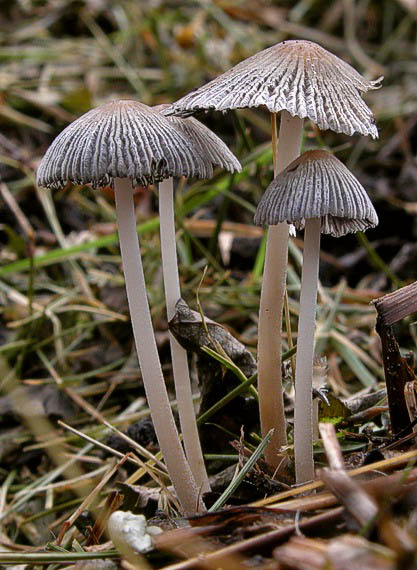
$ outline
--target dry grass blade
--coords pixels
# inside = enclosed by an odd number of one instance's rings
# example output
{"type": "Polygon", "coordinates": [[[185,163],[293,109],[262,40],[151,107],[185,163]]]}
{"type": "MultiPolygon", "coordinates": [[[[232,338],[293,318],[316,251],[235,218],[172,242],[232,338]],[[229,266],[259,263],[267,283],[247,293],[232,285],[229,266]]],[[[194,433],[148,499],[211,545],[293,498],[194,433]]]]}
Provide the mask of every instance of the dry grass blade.
{"type": "Polygon", "coordinates": [[[333,424],[320,424],[319,428],[328,461],[330,468],[325,468],[321,470],[320,477],[325,484],[346,508],[359,524],[361,528],[365,526],[368,528],[375,523],[378,512],[378,508],[375,502],[357,482],[350,478],[344,468],[344,463],[343,458],[337,438],[335,429],[333,424]]]}
{"type": "MultiPolygon", "coordinates": [[[[389,475],[378,475],[368,480],[362,481],[358,481],[359,485],[369,494],[373,496],[378,496],[390,492],[398,495],[401,485],[415,483],[417,479],[417,469],[411,469],[405,477],[402,472],[389,475]]],[[[322,491],[314,495],[310,494],[306,496],[285,501],[276,506],[271,504],[268,508],[275,509],[288,509],[292,511],[309,512],[336,506],[341,502],[332,492],[322,491]]]]}
{"type": "Polygon", "coordinates": [[[0,183],[0,192],[4,200],[7,204],[15,216],[23,232],[28,240],[33,244],[35,232],[32,226],[27,217],[22,210],[13,195],[10,191],[8,187],[5,183],[0,183]]]}
{"type": "Polygon", "coordinates": [[[97,485],[85,498],[70,518],[66,520],[62,526],[56,541],[57,545],[60,545],[67,531],[75,522],[83,511],[89,507],[91,510],[91,504],[106,484],[123,464],[127,461],[127,455],[118,462],[112,466],[109,466],[106,473],[97,485]]]}
{"type": "Polygon", "coordinates": [[[337,439],[336,431],[333,424],[325,423],[319,423],[319,430],[326,454],[329,465],[332,470],[344,470],[345,466],[343,456],[339,443],[337,439]]]}
{"type": "MultiPolygon", "coordinates": [[[[417,450],[413,450],[395,456],[350,470],[345,472],[351,477],[370,473],[391,470],[403,467],[414,463],[417,458],[417,450]]],[[[269,506],[286,507],[290,504],[284,500],[297,495],[310,492],[323,487],[323,481],[315,481],[313,482],[298,486],[286,491],[252,503],[252,506],[269,506]]]]}
{"type": "MultiPolygon", "coordinates": [[[[161,471],[155,467],[154,463],[160,461],[156,457],[151,455],[152,459],[149,459],[147,464],[131,453],[125,455],[77,430],[67,425],[63,422],[59,420],[59,424],[73,433],[98,447],[99,447],[120,458],[126,458],[127,461],[140,466],[142,471],[147,474],[155,481],[157,485],[163,489],[172,502],[177,506],[177,500],[172,494],[166,486],[163,480],[165,479],[167,475],[165,471],[161,471]]],[[[127,479],[126,483],[129,483],[131,479],[127,479]]],[[[115,433],[121,433],[117,429],[115,433]]]]}

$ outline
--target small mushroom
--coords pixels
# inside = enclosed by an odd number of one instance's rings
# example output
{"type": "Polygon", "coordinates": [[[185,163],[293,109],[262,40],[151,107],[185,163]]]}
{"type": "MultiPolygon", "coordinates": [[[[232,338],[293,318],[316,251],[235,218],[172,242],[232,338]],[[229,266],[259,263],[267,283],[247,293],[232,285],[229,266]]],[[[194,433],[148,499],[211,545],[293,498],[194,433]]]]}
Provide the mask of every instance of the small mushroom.
{"type": "MultiPolygon", "coordinates": [[[[187,353],[170,332],[170,342],[174,379],[181,429],[183,435],[186,454],[198,487],[204,492],[210,491],[210,487],[203,459],[194,410],[188,364],[187,353]]],[[[177,258],[175,227],[173,179],[169,178],[159,183],[159,203],[161,246],[162,263],[167,313],[169,322],[174,316],[176,303],[181,297],[177,258]]],[[[241,170],[241,165],[234,155],[217,135],[199,121],[191,117],[185,119],[169,116],[169,121],[173,123],[204,157],[214,166],[219,166],[231,172],[241,170]]],[[[170,105],[165,104],[152,107],[154,110],[162,113],[170,105]]]]}
{"type": "Polygon", "coordinates": [[[59,189],[69,181],[79,184],[91,184],[94,188],[110,185],[114,188],[121,251],[128,299],[135,342],[146,394],[158,440],[172,481],[183,509],[188,513],[194,513],[203,508],[198,489],[181,445],[167,394],[154,335],[148,302],[136,226],[132,186],[138,184],[146,186],[173,176],[206,178],[212,175],[212,165],[175,126],[158,112],[136,101],[120,100],[110,102],[88,112],[69,125],[53,142],[47,151],[38,169],[37,181],[40,186],[59,189]]]}
{"type": "Polygon", "coordinates": [[[304,153],[275,178],[265,192],[258,206],[254,220],[257,225],[274,224],[284,222],[293,223],[297,229],[304,229],[304,249],[300,300],[295,387],[294,446],[297,484],[314,478],[314,466],[312,446],[312,389],[315,319],[320,246],[320,234],[325,233],[336,237],[374,227],[378,222],[377,214],[366,192],[359,182],[339,160],[328,152],[317,150],[304,153]]]}
{"type": "MultiPolygon", "coordinates": [[[[246,59],[210,82],[186,95],[173,104],[167,113],[185,116],[204,110],[222,111],[241,108],[266,106],[271,113],[274,177],[299,155],[304,118],[309,118],[323,130],[329,129],[350,135],[356,132],[376,138],[378,134],[371,111],[362,98],[362,93],[379,88],[381,79],[370,81],[363,77],[347,63],[315,43],[303,40],[291,40],[276,44],[246,59]],[[281,111],[281,120],[278,147],[276,141],[276,116],[281,111]]],[[[288,238],[288,227],[285,222],[269,228],[267,243],[259,313],[258,336],[258,382],[261,429],[264,437],[271,428],[275,429],[271,442],[265,452],[267,462],[278,468],[281,459],[275,451],[287,442],[283,404],[281,369],[281,335],[283,300],[285,291],[288,238]]]]}
{"type": "Polygon", "coordinates": [[[167,104],[161,104],[152,108],[158,111],[168,118],[193,144],[198,151],[200,155],[205,157],[212,165],[220,167],[230,172],[241,172],[241,164],[223,141],[205,125],[193,117],[183,118],[170,114],[171,105],[167,104]]]}

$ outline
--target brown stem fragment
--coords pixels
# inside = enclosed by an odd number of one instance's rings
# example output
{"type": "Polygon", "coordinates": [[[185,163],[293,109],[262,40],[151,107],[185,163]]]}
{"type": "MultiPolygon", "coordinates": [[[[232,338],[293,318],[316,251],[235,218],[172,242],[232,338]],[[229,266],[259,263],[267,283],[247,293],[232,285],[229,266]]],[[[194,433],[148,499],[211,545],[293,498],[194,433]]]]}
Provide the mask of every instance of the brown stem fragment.
{"type": "Polygon", "coordinates": [[[402,357],[393,331],[392,325],[407,316],[417,311],[417,281],[390,293],[385,295],[373,301],[377,312],[376,330],[381,339],[383,359],[391,424],[393,434],[402,436],[410,434],[412,429],[410,422],[405,391],[414,385],[416,379],[414,371],[414,364],[412,359],[402,357]]]}
{"type": "Polygon", "coordinates": [[[406,359],[402,357],[392,327],[383,324],[383,320],[379,312],[379,306],[376,305],[378,315],[376,323],[376,330],[381,340],[383,361],[387,391],[388,401],[392,433],[396,435],[401,432],[404,436],[411,432],[410,421],[404,392],[407,382],[411,382],[416,380],[414,372],[409,365],[406,359]]]}
{"type": "Polygon", "coordinates": [[[391,325],[405,317],[417,311],[417,281],[416,281],[408,285],[374,300],[373,302],[381,318],[384,325],[391,325]]]}

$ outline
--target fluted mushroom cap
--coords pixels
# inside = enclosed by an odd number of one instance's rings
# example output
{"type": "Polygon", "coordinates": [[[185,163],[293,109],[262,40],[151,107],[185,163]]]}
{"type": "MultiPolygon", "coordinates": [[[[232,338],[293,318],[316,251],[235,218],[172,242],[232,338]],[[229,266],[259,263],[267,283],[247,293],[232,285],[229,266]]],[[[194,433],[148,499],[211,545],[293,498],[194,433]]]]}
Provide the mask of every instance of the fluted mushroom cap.
{"type": "Polygon", "coordinates": [[[172,105],[170,113],[185,116],[201,110],[212,110],[222,111],[239,108],[266,106],[270,112],[278,112],[285,109],[293,116],[311,119],[322,131],[327,129],[351,135],[356,132],[377,138],[378,134],[371,111],[361,97],[361,93],[380,87],[381,78],[375,81],[370,81],[361,76],[357,71],[344,61],[313,42],[301,40],[291,40],[279,43],[244,60],[214,80],[184,96],[172,105]]]}
{"type": "Polygon", "coordinates": [[[147,185],[172,176],[181,176],[203,178],[210,178],[213,173],[212,164],[173,123],[153,109],[139,102],[127,100],[120,100],[107,103],[89,111],[77,119],[59,134],[48,149],[38,169],[36,182],[41,186],[52,188],[60,188],[70,181],[79,184],[91,184],[94,188],[113,184],[113,178],[131,178],[133,184],[147,185]]]}
{"type": "Polygon", "coordinates": [[[284,221],[294,224],[297,229],[303,229],[306,219],[321,218],[321,232],[336,237],[374,227],[378,224],[378,217],[370,199],[361,184],[337,158],[324,150],[307,151],[295,160],[275,178],[266,190],[257,208],[254,220],[256,225],[275,225],[284,221]]]}
{"type": "MultiPolygon", "coordinates": [[[[193,117],[183,118],[172,116],[167,116],[168,120],[172,122],[188,139],[190,139],[200,154],[209,159],[213,166],[218,166],[231,172],[241,172],[241,164],[223,141],[207,127],[202,123],[193,117]]],[[[166,109],[170,108],[170,104],[163,104],[152,107],[153,109],[163,114],[166,109]]]]}

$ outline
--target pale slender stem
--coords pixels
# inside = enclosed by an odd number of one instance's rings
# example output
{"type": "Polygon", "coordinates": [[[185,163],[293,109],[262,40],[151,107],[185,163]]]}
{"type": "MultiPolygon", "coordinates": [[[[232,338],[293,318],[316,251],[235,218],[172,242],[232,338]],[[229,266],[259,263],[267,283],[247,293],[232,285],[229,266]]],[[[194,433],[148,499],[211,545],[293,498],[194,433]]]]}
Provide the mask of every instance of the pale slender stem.
{"type": "Polygon", "coordinates": [[[313,369],[315,322],[319,264],[321,219],[317,218],[306,220],[305,227],[303,260],[298,331],[296,372],[295,379],[294,445],[295,451],[296,482],[301,483],[314,479],[313,440],[312,407],[312,391],[313,369]]]}
{"type": "MultiPolygon", "coordinates": [[[[258,332],[258,385],[261,428],[263,438],[273,427],[274,433],[265,453],[267,462],[274,467],[278,467],[281,460],[277,452],[280,447],[287,444],[286,428],[284,412],[281,365],[281,340],[283,299],[285,290],[288,249],[288,224],[285,222],[269,228],[266,248],[265,263],[260,302],[258,332]]],[[[278,146],[276,142],[276,130],[272,130],[274,161],[274,175],[278,174],[293,160],[298,157],[300,150],[303,124],[303,120],[297,117],[292,117],[287,111],[282,111],[278,146]]]]}
{"type": "Polygon", "coordinates": [[[137,232],[131,180],[117,177],[114,181],[119,238],[128,300],[134,337],[146,395],[158,441],[170,476],[180,502],[185,512],[189,514],[202,509],[202,504],[199,498],[199,492],[182,448],[172,413],[162,372],[152,324],[147,296],[137,232]]]}
{"type": "MultiPolygon", "coordinates": [[[[292,350],[294,346],[292,335],[291,319],[289,307],[288,293],[286,288],[284,296],[284,312],[286,327],[287,338],[288,350],[292,350]]],[[[292,378],[295,378],[295,355],[293,354],[290,358],[290,363],[292,375],[292,378]]]]}
{"type": "Polygon", "coordinates": [[[317,398],[312,401],[312,436],[313,440],[317,440],[319,436],[319,399],[317,398]]]}
{"type": "Polygon", "coordinates": [[[282,302],[281,288],[285,279],[285,268],[287,260],[287,252],[285,244],[288,239],[288,228],[287,223],[269,227],[261,295],[258,330],[258,388],[261,428],[262,438],[273,427],[274,432],[270,442],[265,451],[266,462],[274,467],[278,467],[279,460],[278,453],[279,448],[287,444],[283,397],[281,362],[281,328],[282,302]]]}
{"type": "MultiPolygon", "coordinates": [[[[173,335],[169,333],[173,372],[181,428],[186,454],[197,485],[202,492],[208,492],[210,487],[200,443],[192,397],[191,383],[189,373],[187,354],[186,350],[178,343],[173,335]]],[[[171,178],[159,183],[159,202],[161,249],[163,274],[168,321],[174,317],[176,303],[181,297],[178,269],[176,245],[173,182],[171,178]]]]}

